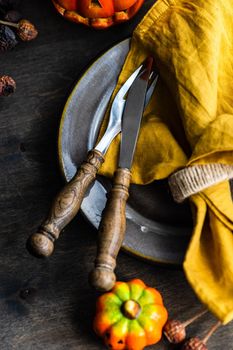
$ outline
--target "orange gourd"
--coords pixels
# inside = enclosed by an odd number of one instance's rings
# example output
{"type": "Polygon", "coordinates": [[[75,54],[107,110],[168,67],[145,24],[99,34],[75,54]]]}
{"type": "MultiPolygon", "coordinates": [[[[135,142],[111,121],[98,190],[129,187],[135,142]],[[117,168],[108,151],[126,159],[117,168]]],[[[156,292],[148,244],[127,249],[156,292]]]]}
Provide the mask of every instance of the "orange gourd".
{"type": "Polygon", "coordinates": [[[94,329],[97,334],[104,339],[105,344],[112,350],[142,350],[146,346],[157,343],[162,338],[162,329],[167,320],[167,311],[163,304],[162,298],[159,292],[155,288],[147,287],[140,279],[135,279],[128,282],[117,282],[111,291],[100,296],[97,301],[96,314],[94,321],[94,329]]]}
{"type": "Polygon", "coordinates": [[[104,29],[116,24],[127,21],[134,16],[143,4],[144,0],[52,0],[53,3],[58,12],[67,19],[77,23],[85,24],[85,25],[93,27],[97,29],[104,29]]]}

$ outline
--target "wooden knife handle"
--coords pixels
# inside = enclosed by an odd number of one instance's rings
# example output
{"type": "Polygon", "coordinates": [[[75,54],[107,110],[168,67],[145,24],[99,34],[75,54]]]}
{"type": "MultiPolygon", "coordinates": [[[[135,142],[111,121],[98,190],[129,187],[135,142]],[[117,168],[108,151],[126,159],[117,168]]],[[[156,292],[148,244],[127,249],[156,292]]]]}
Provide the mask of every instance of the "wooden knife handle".
{"type": "Polygon", "coordinates": [[[126,214],[125,216],[126,202],[129,196],[128,189],[130,184],[131,174],[128,169],[118,168],[114,175],[113,186],[111,191],[107,196],[108,199],[102,217],[99,228],[98,239],[97,256],[95,260],[95,266],[89,277],[90,284],[96,289],[102,291],[108,291],[114,286],[116,279],[114,272],[117,256],[123,241],[126,228],[126,214]]]}
{"type": "Polygon", "coordinates": [[[47,218],[40,227],[37,233],[32,234],[29,238],[27,244],[28,250],[34,255],[38,257],[47,257],[51,255],[54,249],[54,243],[59,237],[61,230],[72,220],[79,210],[86,191],[91,183],[93,182],[100,167],[104,160],[104,157],[102,153],[96,150],[91,150],[88,154],[87,159],[80,167],[71,181],[65,185],[61,191],[55,198],[47,218]]]}

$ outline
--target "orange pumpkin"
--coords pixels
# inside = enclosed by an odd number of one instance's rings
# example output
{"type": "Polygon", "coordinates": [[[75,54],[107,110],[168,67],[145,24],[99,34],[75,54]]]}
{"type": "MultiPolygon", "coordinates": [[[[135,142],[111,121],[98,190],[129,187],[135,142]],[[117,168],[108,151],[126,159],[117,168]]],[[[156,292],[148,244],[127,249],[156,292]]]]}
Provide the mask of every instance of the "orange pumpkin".
{"type": "Polygon", "coordinates": [[[134,16],[143,4],[144,0],[52,0],[57,11],[63,16],[67,19],[72,21],[78,23],[84,24],[88,26],[91,26],[97,29],[104,29],[116,24],[124,22],[128,20],[134,16]]]}
{"type": "Polygon", "coordinates": [[[97,334],[104,339],[105,344],[112,350],[141,350],[148,345],[156,344],[161,339],[162,333],[162,329],[167,320],[167,311],[163,304],[162,298],[159,292],[155,288],[147,287],[140,279],[135,279],[128,282],[117,282],[111,291],[100,296],[97,301],[96,314],[94,321],[94,329],[97,334]]]}

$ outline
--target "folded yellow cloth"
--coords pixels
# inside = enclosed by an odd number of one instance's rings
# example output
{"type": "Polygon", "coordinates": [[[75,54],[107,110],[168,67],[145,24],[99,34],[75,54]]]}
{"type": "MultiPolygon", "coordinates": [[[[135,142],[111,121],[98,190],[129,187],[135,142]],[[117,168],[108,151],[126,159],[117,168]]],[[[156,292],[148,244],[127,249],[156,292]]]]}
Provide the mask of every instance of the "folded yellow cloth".
{"type": "MultiPolygon", "coordinates": [[[[127,78],[144,59],[148,55],[153,55],[161,77],[153,97],[144,114],[132,170],[132,183],[143,184],[167,177],[182,168],[208,164],[233,164],[233,90],[232,86],[233,70],[233,0],[197,0],[193,1],[171,0],[158,0],[146,15],[133,33],[131,48],[121,72],[115,93],[127,78]]],[[[193,234],[185,257],[184,268],[187,278],[199,298],[224,324],[233,319],[233,206],[229,181],[222,181],[189,197],[193,211],[194,227],[193,234]]],[[[112,176],[116,168],[119,149],[119,138],[115,139],[107,153],[106,160],[100,171],[107,176],[112,176]]],[[[107,117],[102,126],[101,134],[107,124],[107,117]]]]}

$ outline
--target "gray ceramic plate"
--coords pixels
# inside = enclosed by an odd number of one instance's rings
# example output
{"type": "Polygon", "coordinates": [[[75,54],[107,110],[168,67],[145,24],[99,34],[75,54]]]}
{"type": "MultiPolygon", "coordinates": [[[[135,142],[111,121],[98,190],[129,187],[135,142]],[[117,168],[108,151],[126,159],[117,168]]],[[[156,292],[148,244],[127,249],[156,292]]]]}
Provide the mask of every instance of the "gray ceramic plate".
{"type": "MultiPolygon", "coordinates": [[[[60,126],[59,141],[59,154],[60,164],[65,178],[68,182],[75,173],[77,168],[85,158],[88,150],[93,148],[103,116],[125,59],[129,49],[130,40],[127,39],[114,46],[91,65],[75,86],[65,106],[60,126]]],[[[158,181],[146,186],[131,185],[126,214],[127,218],[127,227],[126,236],[122,248],[139,257],[160,263],[181,264],[191,234],[191,217],[189,207],[185,205],[178,205],[174,203],[170,195],[166,181],[158,181]]],[[[97,229],[100,221],[101,214],[106,202],[106,192],[111,186],[109,180],[99,177],[87,194],[80,208],[86,217],[97,229]]]]}

